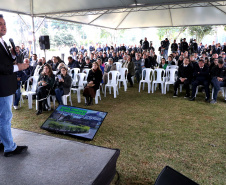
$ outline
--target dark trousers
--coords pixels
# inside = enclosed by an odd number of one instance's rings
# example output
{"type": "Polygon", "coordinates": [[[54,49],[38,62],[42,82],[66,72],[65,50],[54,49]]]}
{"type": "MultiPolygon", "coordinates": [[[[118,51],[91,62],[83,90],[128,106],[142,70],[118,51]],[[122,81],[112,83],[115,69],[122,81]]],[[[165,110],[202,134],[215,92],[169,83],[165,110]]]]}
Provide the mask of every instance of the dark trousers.
{"type": "Polygon", "coordinates": [[[62,101],[62,97],[64,94],[64,93],[63,89],[59,88],[56,88],[55,91],[56,98],[59,104],[63,104],[62,101]]]}
{"type": "Polygon", "coordinates": [[[133,85],[132,79],[131,78],[132,76],[129,72],[127,75],[127,78],[131,86],[133,85]]]}
{"type": "Polygon", "coordinates": [[[226,86],[226,82],[224,80],[223,82],[219,81],[218,81],[216,77],[213,77],[211,81],[214,89],[213,98],[216,102],[217,98],[217,96],[220,89],[220,87],[225,87],[226,86]]]}
{"type": "Polygon", "coordinates": [[[190,81],[188,80],[183,81],[185,82],[180,82],[182,81],[178,79],[174,84],[174,92],[176,92],[180,84],[183,84],[185,89],[186,89],[186,94],[189,95],[190,95],[190,86],[189,88],[190,81]]]}
{"type": "Polygon", "coordinates": [[[199,85],[203,85],[205,90],[207,100],[208,99],[210,98],[209,82],[210,81],[206,80],[202,81],[196,80],[192,82],[192,97],[195,97],[196,91],[197,86],[199,85]]]}
{"type": "Polygon", "coordinates": [[[42,111],[43,109],[43,104],[44,106],[47,105],[48,107],[46,98],[47,96],[49,91],[46,86],[39,86],[38,88],[37,86],[36,95],[38,102],[38,109],[42,111]]]}

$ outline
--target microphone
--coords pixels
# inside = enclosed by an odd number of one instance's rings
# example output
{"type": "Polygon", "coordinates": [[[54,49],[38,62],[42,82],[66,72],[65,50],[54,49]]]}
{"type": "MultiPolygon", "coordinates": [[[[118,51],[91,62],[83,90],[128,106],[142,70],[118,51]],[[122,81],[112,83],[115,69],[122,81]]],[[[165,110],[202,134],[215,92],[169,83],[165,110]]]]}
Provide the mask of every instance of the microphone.
{"type": "Polygon", "coordinates": [[[17,57],[18,57],[18,55],[16,51],[15,50],[15,46],[14,42],[12,38],[10,38],[9,41],[10,42],[14,52],[17,57]]]}

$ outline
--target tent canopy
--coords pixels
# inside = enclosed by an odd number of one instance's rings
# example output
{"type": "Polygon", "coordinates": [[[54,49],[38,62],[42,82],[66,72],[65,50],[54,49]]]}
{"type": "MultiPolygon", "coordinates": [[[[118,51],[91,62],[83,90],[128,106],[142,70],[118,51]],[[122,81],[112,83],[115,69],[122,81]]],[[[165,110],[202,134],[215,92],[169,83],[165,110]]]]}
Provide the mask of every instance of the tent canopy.
{"type": "Polygon", "coordinates": [[[29,15],[33,17],[42,17],[59,20],[97,26],[115,29],[121,29],[152,27],[167,27],[182,26],[205,25],[226,25],[226,1],[192,0],[81,0],[19,0],[1,0],[0,10],[5,11],[29,15]]]}

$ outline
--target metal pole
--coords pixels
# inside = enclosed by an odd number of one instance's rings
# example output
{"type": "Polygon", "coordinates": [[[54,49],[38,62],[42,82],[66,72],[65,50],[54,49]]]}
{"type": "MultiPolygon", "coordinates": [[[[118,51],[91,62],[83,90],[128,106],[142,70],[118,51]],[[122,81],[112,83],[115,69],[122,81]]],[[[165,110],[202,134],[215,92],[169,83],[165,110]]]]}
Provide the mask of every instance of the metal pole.
{"type": "Polygon", "coordinates": [[[35,34],[34,21],[34,16],[32,16],[32,27],[33,41],[33,54],[36,54],[36,43],[35,34]]]}

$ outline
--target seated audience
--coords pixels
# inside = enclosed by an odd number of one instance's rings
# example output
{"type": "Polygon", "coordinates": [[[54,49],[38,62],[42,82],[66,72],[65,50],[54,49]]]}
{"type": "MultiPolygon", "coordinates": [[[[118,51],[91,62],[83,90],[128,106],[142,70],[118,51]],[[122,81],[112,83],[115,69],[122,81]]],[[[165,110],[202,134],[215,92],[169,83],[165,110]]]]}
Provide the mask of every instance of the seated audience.
{"type": "Polygon", "coordinates": [[[69,94],[72,81],[71,75],[70,77],[67,73],[67,68],[65,66],[61,66],[63,67],[60,67],[60,74],[58,75],[57,76],[55,83],[56,88],[55,89],[56,98],[60,106],[61,105],[63,104],[62,97],[64,95],[65,95],[69,94]]]}
{"type": "Polygon", "coordinates": [[[159,68],[163,68],[165,71],[168,65],[166,62],[165,58],[162,58],[160,63],[159,68]]]}
{"type": "Polygon", "coordinates": [[[40,75],[38,81],[36,93],[36,98],[38,102],[38,110],[36,114],[38,115],[42,113],[43,109],[45,112],[48,108],[47,100],[47,96],[48,96],[51,90],[52,89],[54,84],[55,78],[53,74],[51,66],[48,64],[46,64],[43,69],[43,71],[40,75]]]}
{"type": "MultiPolygon", "coordinates": [[[[89,72],[87,79],[87,85],[84,89],[83,96],[85,96],[86,100],[86,105],[88,106],[92,104],[93,98],[95,98],[96,92],[99,88],[100,84],[102,80],[102,72],[100,68],[98,63],[96,62],[94,62],[90,71],[89,72]]],[[[113,59],[112,62],[113,64],[113,59]]]]}
{"type": "Polygon", "coordinates": [[[127,59],[125,63],[124,63],[122,67],[127,68],[128,69],[127,78],[130,84],[130,87],[133,87],[133,82],[131,78],[133,75],[134,77],[135,72],[134,68],[134,64],[132,60],[130,55],[127,55],[127,59]]]}
{"type": "Polygon", "coordinates": [[[107,84],[108,80],[108,72],[114,70],[116,70],[116,66],[117,65],[113,64],[113,59],[111,58],[108,59],[108,63],[109,64],[105,65],[104,71],[103,82],[105,84],[107,84]]]}
{"type": "Polygon", "coordinates": [[[226,87],[226,69],[223,65],[223,60],[219,60],[217,66],[213,67],[211,74],[211,78],[212,78],[211,82],[213,86],[214,90],[213,96],[213,100],[209,103],[213,104],[217,103],[217,96],[220,89],[220,87],[226,87]]]}
{"type": "Polygon", "coordinates": [[[198,63],[199,64],[194,67],[194,71],[193,73],[194,79],[192,83],[192,95],[190,101],[194,101],[195,99],[196,89],[198,85],[203,85],[205,90],[206,98],[205,96],[205,100],[207,103],[210,99],[209,81],[209,69],[207,65],[205,65],[204,60],[200,59],[198,63]]]}
{"type": "Polygon", "coordinates": [[[173,97],[177,97],[178,96],[177,93],[178,88],[180,84],[183,84],[186,90],[186,93],[185,98],[191,97],[190,96],[190,89],[189,85],[191,82],[193,73],[193,69],[191,65],[189,65],[189,58],[185,57],[183,61],[183,65],[180,65],[178,71],[178,75],[177,80],[174,84],[174,93],[173,97]]]}

